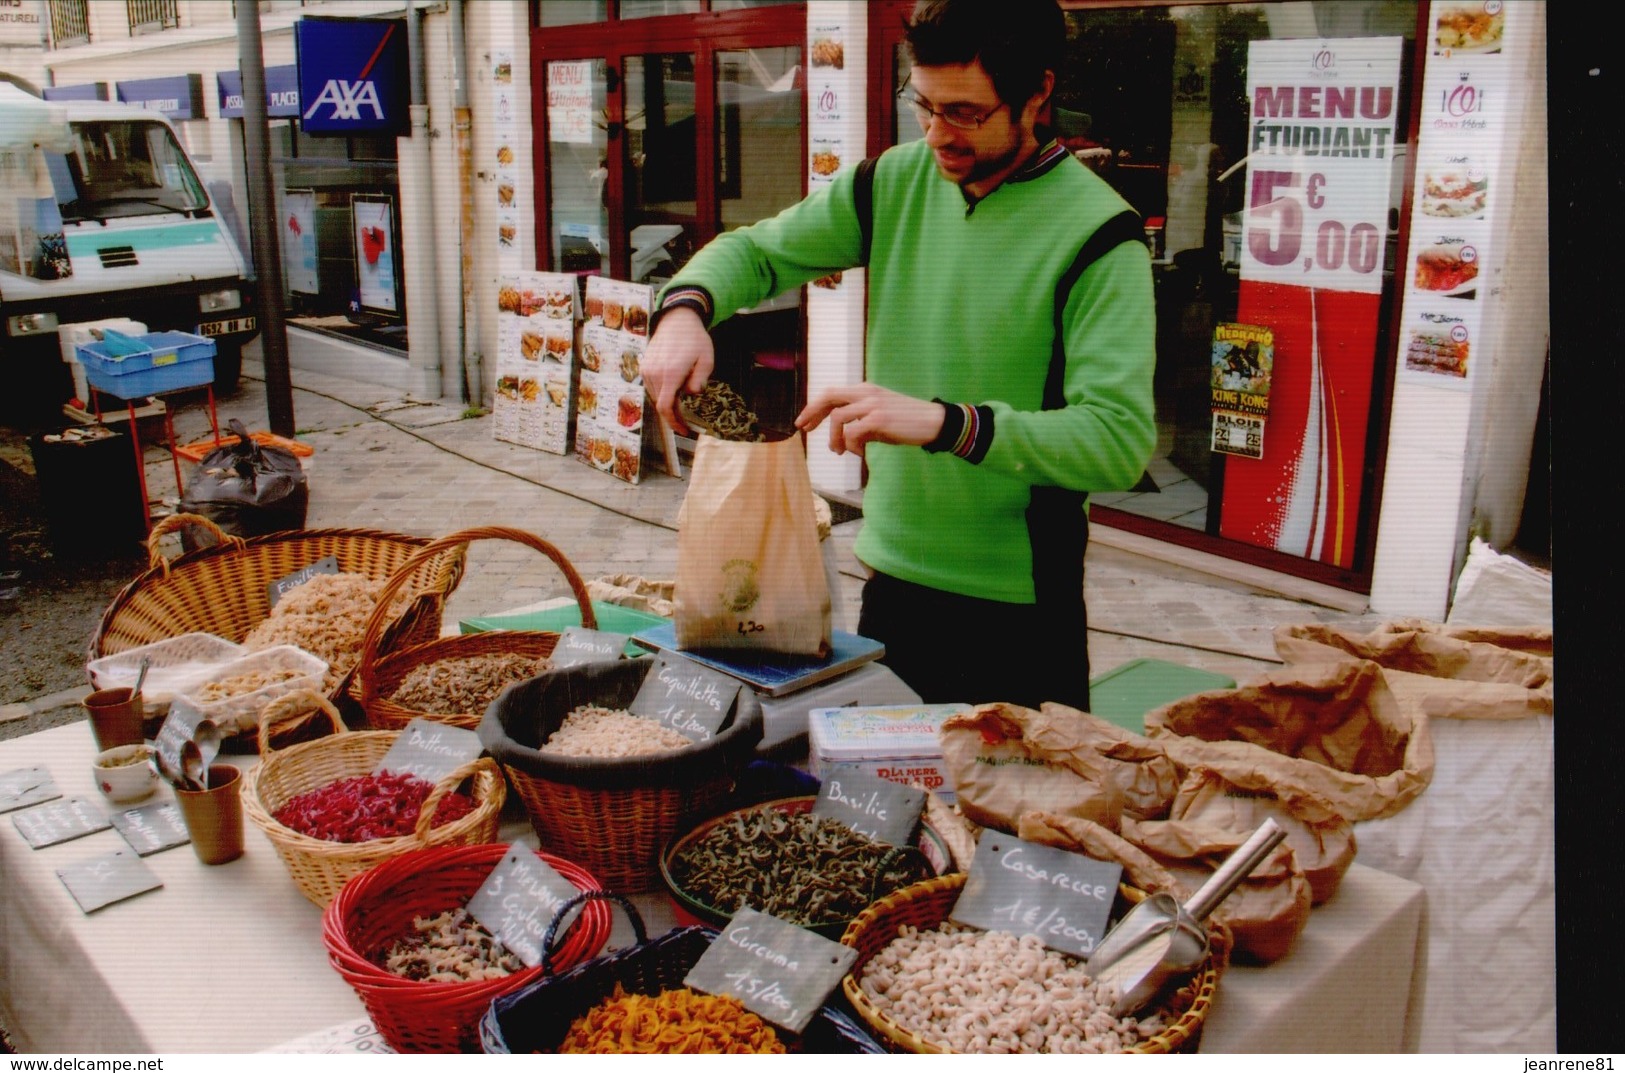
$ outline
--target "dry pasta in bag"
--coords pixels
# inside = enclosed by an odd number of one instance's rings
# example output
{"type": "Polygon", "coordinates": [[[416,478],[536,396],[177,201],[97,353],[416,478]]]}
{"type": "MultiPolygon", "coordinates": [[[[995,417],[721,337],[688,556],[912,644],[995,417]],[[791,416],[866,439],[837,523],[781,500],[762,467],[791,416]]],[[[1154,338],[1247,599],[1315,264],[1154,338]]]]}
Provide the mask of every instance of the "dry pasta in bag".
{"type": "Polygon", "coordinates": [[[831,641],[831,597],[821,552],[803,439],[799,436],[776,442],[732,442],[701,434],[697,442],[689,488],[679,513],[678,560],[674,592],[676,644],[683,650],[746,648],[795,655],[827,656],[831,641]]]}

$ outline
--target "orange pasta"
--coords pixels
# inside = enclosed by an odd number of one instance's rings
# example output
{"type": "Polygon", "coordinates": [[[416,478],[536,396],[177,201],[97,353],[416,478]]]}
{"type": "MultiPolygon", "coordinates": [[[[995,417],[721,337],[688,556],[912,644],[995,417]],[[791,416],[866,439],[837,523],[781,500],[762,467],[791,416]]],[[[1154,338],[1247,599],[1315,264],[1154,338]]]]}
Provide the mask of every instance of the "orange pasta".
{"type": "Polygon", "coordinates": [[[613,996],[576,1020],[558,1049],[560,1054],[613,1053],[708,1054],[779,1054],[787,1051],[772,1027],[731,997],[706,995],[686,989],[664,990],[657,996],[629,994],[618,983],[613,996]]]}

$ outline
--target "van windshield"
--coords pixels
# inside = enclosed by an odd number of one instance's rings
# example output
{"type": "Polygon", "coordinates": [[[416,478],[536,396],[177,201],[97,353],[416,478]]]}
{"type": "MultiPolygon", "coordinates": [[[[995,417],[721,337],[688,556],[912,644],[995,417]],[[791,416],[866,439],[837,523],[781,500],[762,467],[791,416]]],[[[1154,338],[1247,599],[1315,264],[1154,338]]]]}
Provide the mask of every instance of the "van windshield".
{"type": "Polygon", "coordinates": [[[71,126],[74,137],[71,152],[44,154],[64,222],[177,212],[189,213],[208,208],[203,187],[170,129],[160,122],[135,120],[73,122],[71,126]]]}

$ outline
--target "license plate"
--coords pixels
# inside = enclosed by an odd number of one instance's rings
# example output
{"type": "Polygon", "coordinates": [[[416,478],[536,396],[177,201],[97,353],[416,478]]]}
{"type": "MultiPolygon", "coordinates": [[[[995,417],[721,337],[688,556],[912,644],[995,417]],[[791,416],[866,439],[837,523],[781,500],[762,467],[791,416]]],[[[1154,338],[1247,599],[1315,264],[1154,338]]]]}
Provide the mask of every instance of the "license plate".
{"type": "Polygon", "coordinates": [[[226,320],[207,322],[200,324],[196,334],[206,337],[211,337],[250,331],[256,329],[256,320],[253,316],[226,320]]]}

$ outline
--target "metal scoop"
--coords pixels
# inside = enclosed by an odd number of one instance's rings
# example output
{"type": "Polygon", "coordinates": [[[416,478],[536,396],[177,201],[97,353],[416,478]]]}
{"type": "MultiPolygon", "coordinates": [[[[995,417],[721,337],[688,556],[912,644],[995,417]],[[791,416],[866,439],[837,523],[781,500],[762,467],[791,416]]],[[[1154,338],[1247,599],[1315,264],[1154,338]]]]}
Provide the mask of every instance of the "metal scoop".
{"type": "Polygon", "coordinates": [[[1286,831],[1272,819],[1267,819],[1222,864],[1182,907],[1168,892],[1152,893],[1127,913],[1104,937],[1086,964],[1091,977],[1114,986],[1118,997],[1111,1011],[1119,1018],[1140,1011],[1157,997],[1169,982],[1190,975],[1208,955],[1208,935],[1201,922],[1286,838],[1286,831]]]}

